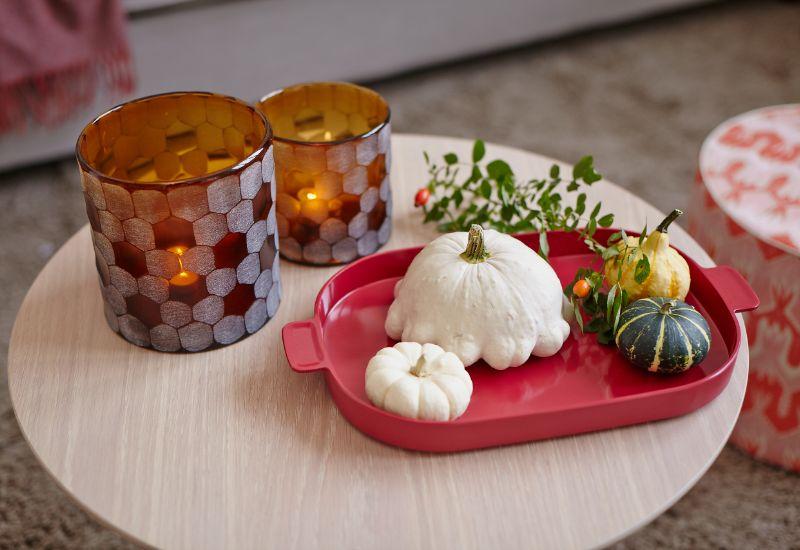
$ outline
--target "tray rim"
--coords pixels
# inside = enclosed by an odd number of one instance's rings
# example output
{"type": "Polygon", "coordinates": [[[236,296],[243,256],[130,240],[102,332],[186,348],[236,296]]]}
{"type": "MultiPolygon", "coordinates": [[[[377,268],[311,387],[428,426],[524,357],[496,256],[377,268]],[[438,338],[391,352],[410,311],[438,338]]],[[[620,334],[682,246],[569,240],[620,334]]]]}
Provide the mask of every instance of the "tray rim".
{"type": "MultiPolygon", "coordinates": [[[[337,389],[355,405],[377,416],[415,426],[432,428],[463,427],[488,424],[500,421],[517,420],[547,415],[589,410],[651,399],[656,395],[660,397],[692,392],[700,387],[716,383],[720,377],[729,378],[710,399],[705,400],[687,412],[701,407],[715,398],[727,384],[738,355],[742,340],[741,327],[736,318],[737,313],[758,308],[758,298],[750,288],[756,305],[738,308],[728,303],[709,275],[729,271],[741,276],[735,269],[724,265],[717,265],[707,268],[700,265],[678,248],[673,246],[687,261],[692,269],[702,272],[727,309],[735,329],[735,337],[732,348],[721,366],[703,378],[677,386],[618,397],[611,400],[587,402],[578,407],[567,406],[548,409],[525,414],[509,414],[473,419],[461,417],[451,421],[437,421],[413,419],[391,413],[365,402],[337,378],[336,371],[325,354],[323,342],[324,306],[323,301],[327,290],[340,276],[364,263],[376,261],[385,256],[412,253],[417,254],[426,245],[420,245],[382,251],[359,259],[342,267],[323,284],[315,298],[312,318],[288,323],[281,329],[285,347],[286,332],[290,327],[311,323],[317,343],[323,354],[323,359],[315,368],[297,369],[289,358],[289,366],[300,374],[323,370],[327,385],[335,383],[337,389]]],[[[535,243],[540,232],[524,232],[510,235],[520,240],[529,239],[535,243]]],[[[598,228],[597,235],[607,237],[620,228],[598,228]]],[[[548,235],[559,234],[563,236],[574,232],[560,231],[548,231],[548,235]]],[[[640,236],[638,232],[625,230],[629,236],[640,236]]],[[[665,418],[680,416],[685,412],[660,417],[665,418]]],[[[336,301],[344,299],[352,290],[336,301]]],[[[381,280],[377,280],[367,284],[374,284],[381,280]]],[[[715,320],[715,326],[720,324],[715,320]]]]}

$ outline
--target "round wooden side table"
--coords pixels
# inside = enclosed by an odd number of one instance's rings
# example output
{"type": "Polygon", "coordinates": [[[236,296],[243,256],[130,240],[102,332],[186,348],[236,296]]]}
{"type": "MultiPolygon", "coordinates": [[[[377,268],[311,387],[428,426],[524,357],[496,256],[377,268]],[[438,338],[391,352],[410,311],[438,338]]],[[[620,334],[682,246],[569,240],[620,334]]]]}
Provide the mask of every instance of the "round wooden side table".
{"type": "MultiPolygon", "coordinates": [[[[615,430],[500,448],[444,455],[411,452],[383,445],[362,435],[342,418],[327,394],[322,376],[298,376],[288,368],[280,340],[280,328],[288,321],[310,317],[317,289],[337,268],[315,268],[282,262],[284,297],[277,316],[257,334],[234,345],[202,354],[163,354],[130,345],[109,330],[103,318],[89,233],[86,227],[70,239],[38,276],[18,313],[9,351],[9,386],[20,427],[40,461],[70,496],[94,517],[138,541],[158,547],[203,548],[578,548],[606,545],[645,525],[681,497],[711,465],[729,436],[741,407],[748,369],[748,347],[744,342],[729,386],[708,406],[680,418],[615,430]]],[[[413,208],[413,193],[427,180],[422,151],[435,158],[451,149],[468,158],[472,143],[454,138],[399,135],[393,137],[394,230],[388,249],[424,243],[436,235],[413,208]]],[[[590,203],[601,195],[605,207],[616,213],[618,225],[636,230],[663,217],[656,209],[610,182],[601,182],[590,188],[590,203]]],[[[504,157],[523,176],[545,174],[553,160],[512,148],[489,145],[488,158],[504,157]]],[[[704,265],[713,265],[708,255],[677,226],[670,234],[674,243],[704,265]]]]}

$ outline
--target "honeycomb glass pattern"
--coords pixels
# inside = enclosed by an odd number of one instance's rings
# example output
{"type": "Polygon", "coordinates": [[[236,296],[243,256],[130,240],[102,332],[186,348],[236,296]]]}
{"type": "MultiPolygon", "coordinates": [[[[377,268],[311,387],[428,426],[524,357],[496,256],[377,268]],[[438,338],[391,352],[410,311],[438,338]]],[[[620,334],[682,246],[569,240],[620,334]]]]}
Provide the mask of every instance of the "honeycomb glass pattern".
{"type": "Polygon", "coordinates": [[[87,126],[78,139],[77,152],[87,213],[90,223],[106,320],[111,328],[133,344],[167,352],[200,351],[232,343],[259,330],[277,312],[281,294],[274,184],[272,132],[262,113],[234,98],[204,93],[172,93],[140,99],[113,109],[87,126]]]}
{"type": "Polygon", "coordinates": [[[389,110],[386,101],[374,91],[349,83],[320,82],[296,85],[266,96],[258,105],[273,126],[277,209],[275,221],[280,237],[280,255],[293,261],[317,265],[343,264],[372,253],[389,240],[391,229],[391,190],[389,173],[391,160],[389,110]]]}

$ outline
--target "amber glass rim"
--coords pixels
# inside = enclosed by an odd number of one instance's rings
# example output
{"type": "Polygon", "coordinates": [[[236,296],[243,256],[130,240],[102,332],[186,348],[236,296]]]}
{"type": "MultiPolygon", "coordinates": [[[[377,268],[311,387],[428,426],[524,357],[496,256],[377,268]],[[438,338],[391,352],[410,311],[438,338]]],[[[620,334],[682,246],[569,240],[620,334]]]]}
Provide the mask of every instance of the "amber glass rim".
{"type": "Polygon", "coordinates": [[[389,105],[385,98],[379,93],[374,90],[354,83],[341,81],[312,81],[299,83],[283,88],[278,89],[263,96],[257,103],[256,109],[261,112],[260,106],[264,102],[284,92],[289,88],[304,86],[321,85],[340,85],[351,86],[369,92],[376,94],[386,106],[387,112],[385,119],[381,122],[368,130],[367,132],[346,138],[328,141],[308,141],[289,138],[284,138],[273,134],[273,140],[296,145],[319,146],[328,146],[346,143],[368,137],[377,133],[390,123],[391,115],[391,110],[389,105]]]}
{"type": "Polygon", "coordinates": [[[274,137],[271,126],[268,120],[258,108],[243,100],[229,95],[200,91],[177,91],[149,95],[121,103],[109,109],[95,118],[84,127],[78,137],[75,148],[75,153],[81,169],[102,180],[136,188],[147,189],[177,186],[200,183],[238,173],[251,163],[268,149],[274,137]],[[250,155],[235,164],[223,169],[196,177],[165,181],[141,182],[113,177],[102,173],[84,158],[80,151],[81,141],[84,137],[89,127],[114,112],[128,105],[171,96],[211,96],[228,100],[246,107],[256,113],[261,118],[265,125],[265,133],[261,142],[250,155]]]}

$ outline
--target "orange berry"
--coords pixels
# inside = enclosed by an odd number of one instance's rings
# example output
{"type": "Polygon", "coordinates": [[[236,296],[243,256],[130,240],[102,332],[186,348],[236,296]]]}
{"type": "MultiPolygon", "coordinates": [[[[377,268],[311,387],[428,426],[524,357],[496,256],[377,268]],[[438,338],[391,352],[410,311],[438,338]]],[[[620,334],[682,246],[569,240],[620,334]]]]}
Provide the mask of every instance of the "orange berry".
{"type": "Polygon", "coordinates": [[[581,298],[585,298],[590,293],[591,289],[590,285],[586,279],[581,279],[575,283],[573,287],[573,292],[577,297],[581,298]]]}

